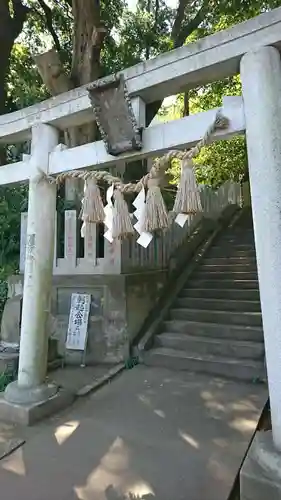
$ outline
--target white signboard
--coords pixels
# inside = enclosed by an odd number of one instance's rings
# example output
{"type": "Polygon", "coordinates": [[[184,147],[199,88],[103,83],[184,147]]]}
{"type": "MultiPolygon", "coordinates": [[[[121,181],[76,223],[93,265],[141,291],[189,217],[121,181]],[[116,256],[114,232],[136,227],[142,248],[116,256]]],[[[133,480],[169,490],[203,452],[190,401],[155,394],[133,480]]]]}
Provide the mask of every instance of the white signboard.
{"type": "Polygon", "coordinates": [[[68,328],[66,342],[66,349],[85,351],[87,340],[87,335],[89,315],[90,310],[91,298],[91,294],[81,294],[73,293],[71,299],[71,305],[68,328]]]}

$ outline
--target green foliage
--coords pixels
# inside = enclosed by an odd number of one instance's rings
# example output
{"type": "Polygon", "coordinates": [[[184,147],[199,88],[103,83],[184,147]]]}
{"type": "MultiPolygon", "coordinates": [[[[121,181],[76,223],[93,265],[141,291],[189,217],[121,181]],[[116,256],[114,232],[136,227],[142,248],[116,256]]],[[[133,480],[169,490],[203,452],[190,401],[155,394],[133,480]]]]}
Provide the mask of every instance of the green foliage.
{"type": "MultiPolygon", "coordinates": [[[[235,137],[226,141],[220,141],[209,146],[203,149],[196,161],[198,165],[197,170],[197,177],[199,182],[208,184],[214,187],[218,187],[228,179],[239,181],[243,176],[247,170],[247,159],[245,139],[243,135],[242,137],[235,137]]],[[[222,81],[216,82],[205,86],[197,91],[192,93],[190,105],[191,112],[195,113],[221,106],[223,96],[232,95],[241,95],[241,83],[239,75],[222,81]]]]}
{"type": "Polygon", "coordinates": [[[18,271],[19,261],[20,242],[19,238],[20,232],[20,224],[21,212],[26,210],[27,198],[27,186],[22,186],[18,188],[14,188],[0,187],[0,270],[0,317],[1,315],[7,295],[7,280],[8,276],[18,271]]]}
{"type": "Polygon", "coordinates": [[[48,93],[45,87],[42,83],[41,79],[33,61],[28,47],[23,44],[16,43],[13,48],[10,60],[10,69],[7,81],[7,95],[8,101],[7,106],[10,112],[11,111],[25,107],[47,98],[48,93]]]}
{"type": "Polygon", "coordinates": [[[160,53],[168,50],[172,47],[170,37],[171,27],[169,21],[172,17],[172,10],[168,8],[164,2],[160,0],[156,20],[155,15],[155,2],[151,2],[148,10],[144,9],[143,2],[139,2],[136,11],[132,12],[126,9],[124,13],[121,26],[118,35],[117,48],[121,64],[125,67],[135,64],[141,61],[155,56],[160,53]]]}
{"type": "Polygon", "coordinates": [[[133,368],[139,364],[139,360],[138,356],[134,356],[136,357],[131,357],[126,360],[125,363],[125,367],[128,371],[129,370],[133,368]]]}
{"type": "Polygon", "coordinates": [[[230,179],[237,182],[242,178],[247,168],[247,157],[245,139],[244,137],[235,137],[227,141],[221,141],[213,144],[203,150],[196,161],[197,165],[196,171],[198,182],[210,185],[216,188],[218,187],[226,181],[230,179]]]}
{"type": "Polygon", "coordinates": [[[18,260],[19,250],[20,218],[20,212],[26,209],[26,187],[22,186],[18,188],[10,188],[0,187],[0,225],[1,229],[0,238],[0,269],[8,266],[15,267],[18,260]]]}
{"type": "MultiPolygon", "coordinates": [[[[247,173],[247,158],[245,138],[241,137],[235,137],[226,141],[220,141],[204,148],[195,161],[197,166],[196,173],[198,182],[210,185],[216,188],[229,179],[239,181],[247,173]]],[[[188,94],[189,102],[189,109],[191,114],[197,113],[221,106],[223,96],[230,96],[241,95],[241,82],[239,74],[224,80],[211,83],[196,89],[190,90],[188,94]]],[[[217,11],[213,19],[213,24],[206,26],[205,24],[191,34],[187,41],[194,41],[208,34],[220,31],[260,13],[265,7],[264,3],[258,2],[236,1],[224,4],[224,13],[217,11]]],[[[178,114],[178,117],[183,115],[183,104],[184,96],[182,93],[178,98],[172,114],[178,114]]],[[[172,174],[176,180],[179,175],[179,167],[178,163],[174,163],[172,167],[172,174]]]]}
{"type": "Polygon", "coordinates": [[[8,384],[17,379],[17,371],[10,371],[6,370],[5,372],[0,373],[0,392],[3,392],[6,388],[8,384]]]}

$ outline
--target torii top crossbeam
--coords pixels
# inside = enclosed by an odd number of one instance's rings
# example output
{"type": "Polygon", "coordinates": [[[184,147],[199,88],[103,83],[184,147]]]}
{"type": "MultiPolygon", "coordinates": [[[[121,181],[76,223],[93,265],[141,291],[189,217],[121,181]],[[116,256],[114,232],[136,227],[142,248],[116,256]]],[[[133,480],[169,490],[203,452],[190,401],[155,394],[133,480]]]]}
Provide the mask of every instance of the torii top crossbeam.
{"type": "MultiPolygon", "coordinates": [[[[239,62],[245,52],[253,51],[265,45],[281,46],[281,7],[226,30],[127,69],[123,71],[129,93],[132,98],[136,96],[146,103],[177,93],[184,89],[190,88],[239,73],[239,62]]],[[[13,143],[25,140],[30,137],[31,127],[39,123],[49,124],[61,129],[85,123],[93,120],[91,105],[86,88],[81,87],[16,112],[0,116],[0,142],[13,143]]],[[[174,147],[191,146],[202,137],[215,112],[210,111],[165,124],[149,127],[144,131],[143,148],[140,152],[123,156],[127,160],[141,158],[161,152],[174,147]]],[[[107,154],[103,142],[99,141],[74,148],[68,151],[56,151],[50,155],[49,173],[57,173],[67,169],[82,168],[93,165],[99,168],[115,164],[117,159],[107,154]]],[[[6,184],[28,180],[32,173],[27,161],[1,167],[0,184],[6,184]]],[[[245,129],[242,101],[238,99],[234,105],[224,111],[230,120],[230,129],[218,135],[221,139],[241,132],[245,129]]]]}
{"type": "MultiPolygon", "coordinates": [[[[130,96],[139,96],[147,103],[155,101],[180,92],[183,89],[191,88],[214,81],[239,73],[239,63],[244,53],[255,50],[264,45],[272,45],[281,48],[281,7],[205,38],[124,70],[123,72],[130,96]]],[[[5,115],[0,117],[0,141],[5,142],[14,142],[24,140],[30,135],[30,129],[33,124],[40,122],[51,124],[61,129],[85,123],[93,119],[90,101],[85,87],[80,87],[19,111],[5,115]]]]}
{"type": "MultiPolygon", "coordinates": [[[[176,93],[182,90],[239,73],[239,61],[245,52],[256,50],[265,45],[281,46],[281,7],[226,30],[127,69],[122,72],[131,98],[137,97],[144,104],[176,93]]],[[[88,93],[85,87],[81,87],[27,108],[0,117],[0,142],[13,143],[30,138],[32,126],[41,123],[52,125],[61,130],[74,125],[79,125],[93,120],[93,114],[88,93]]],[[[192,146],[201,138],[214,117],[216,109],[167,123],[148,127],[144,130],[142,151],[123,155],[122,159],[128,161],[157,154],[171,148],[192,146]]],[[[108,154],[102,141],[99,141],[63,151],[58,150],[50,154],[49,173],[54,174],[68,170],[84,168],[94,164],[97,169],[116,164],[116,158],[108,154]]],[[[238,98],[224,109],[224,113],[229,119],[230,125],[229,130],[217,133],[217,138],[226,138],[244,131],[245,127],[242,99],[238,98]]],[[[0,184],[9,184],[28,180],[32,175],[32,165],[27,161],[4,166],[0,169],[0,184]]]]}

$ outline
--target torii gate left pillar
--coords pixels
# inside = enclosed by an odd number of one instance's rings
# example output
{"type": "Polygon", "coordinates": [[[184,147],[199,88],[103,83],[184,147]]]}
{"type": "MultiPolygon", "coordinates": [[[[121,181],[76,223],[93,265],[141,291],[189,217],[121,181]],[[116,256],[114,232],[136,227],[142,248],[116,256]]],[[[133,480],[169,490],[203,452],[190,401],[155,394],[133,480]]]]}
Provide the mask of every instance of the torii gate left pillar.
{"type": "Polygon", "coordinates": [[[51,126],[41,123],[32,127],[32,143],[30,163],[32,172],[32,176],[29,183],[29,193],[27,235],[26,256],[20,346],[18,380],[8,385],[3,398],[0,402],[0,416],[9,417],[13,421],[27,424],[69,403],[70,395],[59,391],[55,385],[46,383],[48,344],[48,337],[46,329],[48,314],[50,310],[55,229],[56,197],[56,186],[40,176],[40,171],[48,174],[49,156],[58,143],[58,130],[51,126]]]}

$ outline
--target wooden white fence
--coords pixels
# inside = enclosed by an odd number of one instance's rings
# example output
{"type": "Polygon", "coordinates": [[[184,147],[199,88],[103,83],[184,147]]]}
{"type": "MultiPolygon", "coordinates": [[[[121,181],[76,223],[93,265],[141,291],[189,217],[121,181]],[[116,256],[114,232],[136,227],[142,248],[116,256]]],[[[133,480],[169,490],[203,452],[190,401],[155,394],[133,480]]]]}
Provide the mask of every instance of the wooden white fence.
{"type": "MultiPolygon", "coordinates": [[[[125,241],[117,241],[112,244],[102,238],[102,242],[104,246],[103,257],[99,257],[97,250],[97,227],[93,224],[88,224],[84,241],[84,257],[79,257],[77,252],[78,214],[75,210],[66,210],[64,224],[64,257],[58,257],[58,244],[56,238],[55,245],[55,253],[53,273],[57,275],[112,274],[142,270],[163,269],[167,268],[170,258],[175,251],[192,232],[198,223],[202,215],[208,218],[217,218],[224,208],[230,204],[241,205],[241,190],[239,184],[228,181],[216,191],[206,186],[201,186],[201,200],[204,212],[190,217],[183,228],[173,222],[174,214],[170,212],[171,222],[170,228],[162,234],[154,237],[149,246],[145,249],[136,243],[137,235],[125,241]]],[[[21,213],[21,220],[20,272],[24,272],[27,223],[27,213],[21,213]]]]}
{"type": "Polygon", "coordinates": [[[241,205],[241,191],[239,183],[227,182],[216,191],[206,186],[201,186],[201,201],[204,212],[203,215],[199,213],[193,216],[189,216],[188,220],[183,228],[173,222],[175,215],[170,211],[171,224],[169,230],[154,238],[150,244],[146,249],[136,243],[137,236],[123,242],[121,249],[121,258],[122,272],[130,272],[134,270],[141,270],[164,269],[168,267],[170,259],[176,250],[194,230],[202,216],[216,219],[227,205],[234,204],[241,205]]]}

